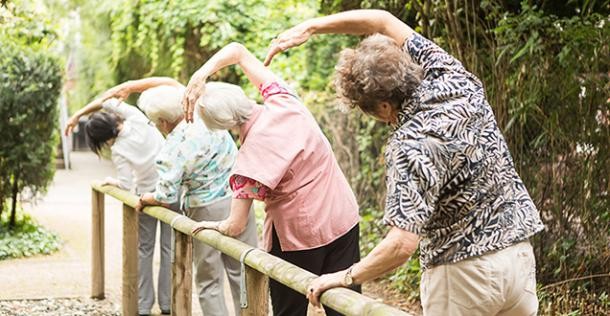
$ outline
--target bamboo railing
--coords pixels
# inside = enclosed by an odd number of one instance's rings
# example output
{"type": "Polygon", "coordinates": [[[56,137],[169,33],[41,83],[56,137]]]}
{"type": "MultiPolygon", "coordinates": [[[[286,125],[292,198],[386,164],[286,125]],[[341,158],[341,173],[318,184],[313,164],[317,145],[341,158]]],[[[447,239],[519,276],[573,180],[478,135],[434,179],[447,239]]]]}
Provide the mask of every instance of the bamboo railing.
{"type": "MultiPolygon", "coordinates": [[[[145,207],[143,212],[171,225],[175,233],[175,252],[172,267],[172,315],[190,315],[192,310],[191,302],[192,288],[192,256],[191,249],[192,237],[209,245],[245,264],[246,296],[242,304],[247,301],[247,307],[242,309],[241,315],[268,316],[268,278],[270,277],[295,290],[304,294],[309,283],[316,275],[256,248],[212,230],[204,230],[192,236],[191,232],[196,222],[187,217],[162,207],[145,207]]],[[[123,203],[123,261],[122,284],[122,315],[137,315],[138,293],[137,253],[138,241],[138,216],[133,207],[137,204],[138,197],[124,190],[110,186],[103,186],[97,183],[92,183],[92,290],[91,297],[103,300],[105,291],[104,280],[104,215],[105,211],[104,194],[110,195],[123,203]]],[[[321,298],[322,303],[345,315],[408,315],[407,313],[345,288],[336,288],[326,291],[321,298]]]]}

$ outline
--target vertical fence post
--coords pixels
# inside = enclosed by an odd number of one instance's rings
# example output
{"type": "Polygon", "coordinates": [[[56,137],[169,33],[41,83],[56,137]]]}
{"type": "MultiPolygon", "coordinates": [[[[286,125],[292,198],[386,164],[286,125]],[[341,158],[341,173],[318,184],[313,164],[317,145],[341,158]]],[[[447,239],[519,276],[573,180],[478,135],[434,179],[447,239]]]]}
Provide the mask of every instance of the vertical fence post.
{"type": "Polygon", "coordinates": [[[268,303],[269,299],[268,292],[268,276],[246,265],[246,285],[248,306],[246,309],[242,309],[240,315],[243,316],[251,316],[268,315],[268,303]]]}
{"type": "Polygon", "coordinates": [[[138,214],[133,208],[123,203],[123,242],[122,255],[123,259],[122,284],[122,315],[127,316],[138,315],[138,214]]]}
{"type": "Polygon", "coordinates": [[[192,237],[174,229],[175,242],[174,259],[172,267],[172,315],[181,316],[190,316],[192,313],[192,237]]]}
{"type": "Polygon", "coordinates": [[[104,241],[104,213],[105,209],[104,200],[104,194],[93,189],[92,190],[92,260],[91,267],[92,271],[91,288],[91,297],[97,299],[104,299],[105,286],[104,279],[105,268],[104,265],[104,254],[105,250],[104,241]]]}

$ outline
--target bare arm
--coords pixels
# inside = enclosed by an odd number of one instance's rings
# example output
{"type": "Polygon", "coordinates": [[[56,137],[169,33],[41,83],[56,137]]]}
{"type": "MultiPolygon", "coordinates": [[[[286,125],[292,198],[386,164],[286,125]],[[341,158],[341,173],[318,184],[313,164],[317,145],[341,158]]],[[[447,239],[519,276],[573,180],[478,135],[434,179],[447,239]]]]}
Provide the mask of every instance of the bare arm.
{"type": "Polygon", "coordinates": [[[102,109],[102,105],[104,100],[101,98],[97,98],[89,103],[84,107],[79,110],[70,117],[66,123],[64,130],[64,135],[68,136],[78,124],[80,117],[91,113],[96,112],[102,109]]]}
{"type": "Polygon", "coordinates": [[[141,92],[154,87],[164,85],[177,86],[182,87],[182,84],[172,78],[166,77],[152,77],[143,79],[127,81],[107,90],[99,97],[92,101],[73,115],[70,118],[66,124],[64,132],[66,136],[71,132],[78,123],[78,121],[81,116],[96,112],[102,109],[102,105],[107,99],[115,98],[121,101],[125,100],[131,94],[141,92]]]}
{"type": "Polygon", "coordinates": [[[236,199],[232,199],[230,216],[226,219],[221,221],[202,221],[196,224],[195,228],[193,230],[193,235],[204,229],[214,229],[227,236],[236,237],[243,233],[246,228],[248,220],[248,217],[253,200],[251,199],[236,199]]]}
{"type": "MultiPolygon", "coordinates": [[[[384,239],[361,261],[352,266],[351,271],[352,279],[355,284],[359,284],[379,277],[403,264],[414,253],[418,246],[419,238],[417,235],[401,229],[393,227],[384,239]]],[[[343,270],[335,273],[323,275],[313,281],[310,285],[307,297],[314,306],[319,306],[319,297],[327,289],[346,285],[344,281],[347,270],[343,270]]]]}
{"type": "Polygon", "coordinates": [[[414,32],[410,27],[387,11],[379,10],[353,10],[308,20],[289,29],[278,36],[272,43],[264,62],[265,66],[269,64],[274,56],[279,53],[292,47],[298,46],[304,43],[314,34],[345,34],[360,35],[380,33],[391,38],[400,45],[414,32]]]}
{"type": "Polygon", "coordinates": [[[176,80],[172,78],[166,77],[150,77],[141,79],[127,81],[116,86],[108,90],[103,94],[101,98],[105,100],[112,98],[116,98],[122,101],[129,97],[130,94],[135,93],[140,93],[151,88],[164,85],[180,87],[184,86],[176,80]]]}
{"type": "Polygon", "coordinates": [[[197,71],[192,76],[187,86],[183,100],[183,104],[186,120],[192,122],[194,109],[197,99],[203,94],[207,78],[218,71],[226,67],[233,65],[239,65],[246,75],[251,83],[257,87],[266,82],[277,80],[277,77],[268,69],[251,53],[242,44],[236,43],[231,43],[224,47],[214,55],[197,71]]]}

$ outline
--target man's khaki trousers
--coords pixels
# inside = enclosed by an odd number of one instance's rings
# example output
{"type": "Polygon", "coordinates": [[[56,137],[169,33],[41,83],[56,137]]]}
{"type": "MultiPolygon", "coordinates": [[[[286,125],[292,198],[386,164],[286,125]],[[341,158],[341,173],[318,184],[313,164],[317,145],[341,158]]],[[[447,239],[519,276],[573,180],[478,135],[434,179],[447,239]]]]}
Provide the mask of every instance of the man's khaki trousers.
{"type": "Polygon", "coordinates": [[[523,241],[507,248],[480,256],[467,259],[456,263],[437,266],[427,270],[423,273],[421,283],[421,300],[425,316],[445,315],[449,316],[462,315],[474,316],[479,315],[519,316],[524,315],[536,315],[538,307],[538,301],[536,293],[535,260],[531,244],[527,241],[523,241]]]}

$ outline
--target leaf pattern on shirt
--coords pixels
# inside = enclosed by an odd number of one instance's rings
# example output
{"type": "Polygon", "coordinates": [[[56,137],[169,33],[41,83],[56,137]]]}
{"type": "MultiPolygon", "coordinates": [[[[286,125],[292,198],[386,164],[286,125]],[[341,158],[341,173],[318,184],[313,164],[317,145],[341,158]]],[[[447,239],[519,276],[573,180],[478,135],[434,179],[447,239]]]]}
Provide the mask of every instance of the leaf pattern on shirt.
{"type": "Polygon", "coordinates": [[[399,114],[399,125],[391,136],[386,149],[387,187],[386,209],[384,219],[386,223],[420,235],[421,266],[425,269],[436,265],[455,262],[492,251],[501,249],[528,238],[543,229],[538,212],[514,167],[513,161],[485,95],[483,87],[479,79],[465,70],[460,62],[432,42],[415,33],[405,44],[404,48],[424,70],[424,79],[411,98],[405,101],[399,114]]]}

